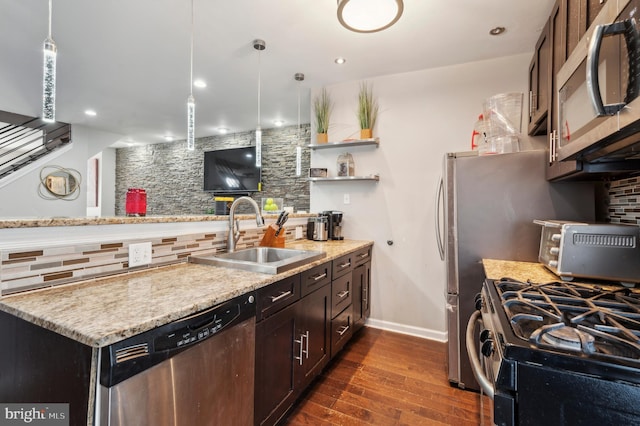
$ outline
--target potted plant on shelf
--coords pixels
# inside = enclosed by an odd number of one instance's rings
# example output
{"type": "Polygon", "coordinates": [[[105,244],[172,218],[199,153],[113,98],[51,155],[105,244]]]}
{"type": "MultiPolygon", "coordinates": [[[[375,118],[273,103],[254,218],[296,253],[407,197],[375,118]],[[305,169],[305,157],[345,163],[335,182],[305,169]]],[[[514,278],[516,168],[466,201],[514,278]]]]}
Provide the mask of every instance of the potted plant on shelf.
{"type": "Polygon", "coordinates": [[[315,97],[313,103],[316,122],[317,139],[317,143],[327,143],[328,139],[328,132],[330,117],[333,107],[330,95],[326,89],[327,88],[322,88],[321,92],[315,97]]]}
{"type": "Polygon", "coordinates": [[[357,114],[360,126],[360,139],[371,139],[373,136],[373,132],[376,122],[379,108],[377,100],[373,95],[373,88],[366,82],[361,83],[358,98],[358,110],[357,114]]]}

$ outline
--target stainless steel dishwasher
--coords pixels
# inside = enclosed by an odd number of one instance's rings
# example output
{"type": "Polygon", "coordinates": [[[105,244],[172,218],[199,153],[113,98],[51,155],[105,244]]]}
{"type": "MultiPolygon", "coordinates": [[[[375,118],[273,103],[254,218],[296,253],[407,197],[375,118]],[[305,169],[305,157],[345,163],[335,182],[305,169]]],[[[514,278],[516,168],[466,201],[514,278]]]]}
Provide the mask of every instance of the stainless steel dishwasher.
{"type": "Polygon", "coordinates": [[[191,426],[208,425],[253,425],[255,337],[255,296],[251,293],[236,298],[214,307],[103,348],[100,363],[101,367],[97,414],[99,425],[125,426],[144,425],[187,425],[191,426]]]}

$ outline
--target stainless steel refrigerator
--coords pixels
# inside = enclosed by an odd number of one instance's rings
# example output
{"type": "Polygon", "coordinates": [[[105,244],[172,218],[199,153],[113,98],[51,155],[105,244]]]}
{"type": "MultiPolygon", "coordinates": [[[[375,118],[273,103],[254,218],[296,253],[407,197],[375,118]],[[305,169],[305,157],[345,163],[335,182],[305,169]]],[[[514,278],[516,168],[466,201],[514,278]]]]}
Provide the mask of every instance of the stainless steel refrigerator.
{"type": "Polygon", "coordinates": [[[595,184],[583,182],[550,183],[545,180],[545,151],[538,150],[479,157],[476,152],[451,153],[445,155],[443,175],[438,192],[437,233],[441,256],[446,263],[446,310],[448,330],[448,373],[450,383],[466,389],[480,389],[472,373],[466,350],[465,335],[467,322],[474,310],[474,298],[480,291],[484,277],[481,260],[485,258],[507,260],[537,262],[541,231],[540,226],[533,223],[533,219],[595,220],[595,184]]]}

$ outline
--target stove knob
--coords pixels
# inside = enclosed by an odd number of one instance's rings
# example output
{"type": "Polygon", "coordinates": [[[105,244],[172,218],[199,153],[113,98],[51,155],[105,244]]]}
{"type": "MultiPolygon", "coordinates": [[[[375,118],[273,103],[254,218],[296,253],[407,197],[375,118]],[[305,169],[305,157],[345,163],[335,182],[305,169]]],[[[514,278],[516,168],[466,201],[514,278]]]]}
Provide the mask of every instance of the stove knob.
{"type": "Polygon", "coordinates": [[[484,342],[492,338],[492,333],[491,331],[487,329],[483,329],[480,333],[479,337],[481,342],[485,343],[484,342]]]}
{"type": "Polygon", "coordinates": [[[493,340],[489,339],[484,342],[481,347],[481,353],[486,357],[490,357],[494,352],[494,344],[493,340]]]}
{"type": "Polygon", "coordinates": [[[553,267],[557,267],[558,265],[558,261],[554,260],[551,260],[547,263],[549,263],[549,266],[553,267]]]}
{"type": "Polygon", "coordinates": [[[561,234],[552,234],[551,240],[555,242],[559,242],[561,239],[561,234]]]}
{"type": "Polygon", "coordinates": [[[559,248],[557,247],[552,247],[550,250],[550,254],[555,256],[559,255],[559,248]]]}
{"type": "Polygon", "coordinates": [[[481,293],[477,293],[479,294],[476,294],[474,302],[475,304],[475,309],[477,310],[481,310],[483,306],[483,302],[481,293]]]}

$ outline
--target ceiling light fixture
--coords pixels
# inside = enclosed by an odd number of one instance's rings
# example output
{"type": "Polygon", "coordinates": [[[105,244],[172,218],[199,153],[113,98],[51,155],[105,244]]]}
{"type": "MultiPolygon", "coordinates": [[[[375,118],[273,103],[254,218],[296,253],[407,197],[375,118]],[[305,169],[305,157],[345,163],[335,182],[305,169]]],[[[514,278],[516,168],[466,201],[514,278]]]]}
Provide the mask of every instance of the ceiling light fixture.
{"type": "Polygon", "coordinates": [[[337,16],[340,23],[346,28],[352,31],[362,33],[371,33],[381,31],[391,26],[397,22],[402,15],[404,6],[402,0],[337,0],[338,7],[337,16]]]}
{"type": "Polygon", "coordinates": [[[84,111],[85,115],[93,117],[97,115],[97,112],[94,110],[88,109],[84,111]]]}
{"type": "Polygon", "coordinates": [[[334,60],[334,61],[336,64],[341,65],[345,63],[346,61],[346,59],[342,57],[339,57],[334,60]]]}
{"type": "Polygon", "coordinates": [[[190,94],[187,101],[187,149],[191,151],[195,150],[195,101],[193,95],[193,50],[194,38],[193,34],[194,20],[194,9],[193,0],[191,0],[191,13],[190,57],[190,94]]]}
{"type": "Polygon", "coordinates": [[[205,88],[207,87],[207,83],[204,80],[198,79],[194,81],[193,85],[198,88],[205,88]]]}
{"type": "Polygon", "coordinates": [[[495,36],[499,35],[505,32],[505,27],[497,26],[489,31],[489,34],[495,36]]]}
{"type": "Polygon", "coordinates": [[[227,134],[229,130],[228,128],[221,127],[217,129],[220,134],[227,134]]]}
{"type": "Polygon", "coordinates": [[[51,36],[52,30],[52,0],[49,1],[48,37],[45,39],[43,51],[44,52],[43,75],[43,100],[42,119],[47,122],[55,122],[55,103],[56,81],[56,67],[57,47],[51,36]]]}
{"type": "Polygon", "coordinates": [[[261,81],[261,72],[260,55],[261,51],[266,49],[266,45],[265,41],[260,39],[253,40],[253,45],[254,49],[258,51],[258,85],[257,108],[257,116],[258,120],[256,130],[256,159],[255,166],[261,167],[262,134],[261,130],[260,119],[261,81]]]}
{"type": "Polygon", "coordinates": [[[285,122],[282,120],[274,120],[274,124],[276,127],[280,127],[284,125],[285,122]]]}
{"type": "Polygon", "coordinates": [[[301,136],[300,127],[300,103],[301,105],[300,88],[301,83],[304,79],[304,73],[295,73],[294,78],[298,83],[297,97],[298,105],[298,121],[296,155],[296,168],[295,170],[296,176],[301,176],[301,166],[302,148],[300,145],[301,136]]]}

